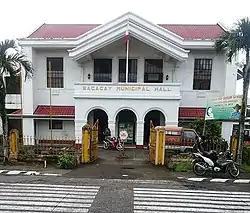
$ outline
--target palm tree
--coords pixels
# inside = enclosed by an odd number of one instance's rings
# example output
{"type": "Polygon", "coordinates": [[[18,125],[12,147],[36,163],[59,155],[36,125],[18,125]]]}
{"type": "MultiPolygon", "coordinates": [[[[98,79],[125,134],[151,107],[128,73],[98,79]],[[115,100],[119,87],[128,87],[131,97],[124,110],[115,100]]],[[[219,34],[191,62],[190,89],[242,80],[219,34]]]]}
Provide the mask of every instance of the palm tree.
{"type": "Polygon", "coordinates": [[[15,83],[14,80],[17,76],[21,74],[21,72],[22,68],[25,72],[25,79],[28,77],[32,77],[32,76],[34,69],[32,64],[26,57],[18,48],[18,46],[15,40],[6,40],[1,42],[0,43],[0,116],[2,121],[3,135],[4,157],[4,162],[5,164],[8,159],[8,123],[6,110],[5,106],[6,90],[6,84],[4,78],[5,75],[9,75],[11,80],[12,83],[13,81],[13,87],[15,87],[15,83]],[[9,53],[11,49],[13,53],[9,53]]]}
{"type": "Polygon", "coordinates": [[[231,63],[233,58],[236,57],[239,53],[243,53],[245,56],[245,63],[243,69],[243,93],[242,100],[241,115],[239,121],[239,135],[240,137],[237,155],[237,158],[240,164],[242,159],[242,150],[244,138],[244,129],[246,109],[247,104],[249,84],[250,70],[249,56],[250,52],[250,21],[248,17],[239,20],[234,24],[233,28],[229,30],[224,32],[215,42],[215,49],[217,53],[226,53],[227,61],[231,63]]]}

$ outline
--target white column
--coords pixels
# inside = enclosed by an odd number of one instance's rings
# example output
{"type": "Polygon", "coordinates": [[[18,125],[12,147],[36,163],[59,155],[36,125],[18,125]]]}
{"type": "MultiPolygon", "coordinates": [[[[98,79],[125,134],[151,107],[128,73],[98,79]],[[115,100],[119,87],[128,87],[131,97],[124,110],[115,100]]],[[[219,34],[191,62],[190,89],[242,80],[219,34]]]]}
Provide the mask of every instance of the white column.
{"type": "Polygon", "coordinates": [[[144,134],[144,121],[137,121],[136,132],[136,146],[143,146],[144,134]]]}
{"type": "Polygon", "coordinates": [[[144,57],[139,57],[137,63],[138,63],[137,70],[137,82],[139,83],[143,83],[144,81],[144,57]]]}
{"type": "MultiPolygon", "coordinates": [[[[26,79],[26,82],[25,79],[25,72],[22,68],[22,96],[23,114],[26,115],[33,115],[34,110],[33,101],[33,82],[32,78],[30,79],[26,79]]],[[[23,50],[29,60],[33,63],[34,53],[33,49],[30,47],[24,47],[23,50]]]]}
{"type": "Polygon", "coordinates": [[[24,145],[34,145],[34,119],[32,118],[23,118],[23,131],[24,141],[24,145]]]}
{"type": "Polygon", "coordinates": [[[87,120],[75,120],[75,133],[76,143],[82,143],[82,128],[87,122],[87,120]]]}
{"type": "Polygon", "coordinates": [[[230,137],[232,134],[233,126],[233,122],[222,122],[222,136],[228,143],[229,145],[230,143],[230,137]]]}
{"type": "Polygon", "coordinates": [[[116,136],[116,125],[115,121],[109,120],[108,122],[108,126],[111,132],[111,136],[116,136]]]}
{"type": "Polygon", "coordinates": [[[113,59],[112,57],[112,81],[113,83],[117,83],[118,81],[119,75],[118,77],[119,73],[119,61],[118,57],[114,57],[113,59]]]}

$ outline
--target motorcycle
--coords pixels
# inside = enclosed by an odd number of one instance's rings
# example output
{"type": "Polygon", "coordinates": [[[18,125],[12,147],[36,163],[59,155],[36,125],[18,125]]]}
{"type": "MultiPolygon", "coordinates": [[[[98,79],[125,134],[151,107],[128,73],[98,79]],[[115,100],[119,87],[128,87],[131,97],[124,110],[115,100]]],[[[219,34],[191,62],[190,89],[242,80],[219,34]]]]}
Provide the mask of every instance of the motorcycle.
{"type": "Polygon", "coordinates": [[[118,149],[116,150],[121,151],[123,150],[123,146],[120,139],[115,137],[105,137],[104,141],[103,142],[103,148],[106,150],[111,148],[112,149],[118,149]]]}
{"type": "Polygon", "coordinates": [[[238,165],[233,161],[233,154],[229,151],[224,152],[226,153],[220,152],[219,154],[214,150],[207,152],[206,151],[193,153],[194,159],[192,162],[193,167],[193,171],[196,175],[201,176],[205,175],[208,171],[215,172],[222,172],[226,173],[228,170],[228,172],[233,178],[237,178],[238,177],[240,173],[238,165]]]}

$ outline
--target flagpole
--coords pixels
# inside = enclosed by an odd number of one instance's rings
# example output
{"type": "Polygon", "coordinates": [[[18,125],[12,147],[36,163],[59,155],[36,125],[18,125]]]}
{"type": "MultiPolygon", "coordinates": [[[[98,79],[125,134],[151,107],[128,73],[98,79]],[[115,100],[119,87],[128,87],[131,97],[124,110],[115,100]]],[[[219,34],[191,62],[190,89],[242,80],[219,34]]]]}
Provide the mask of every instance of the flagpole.
{"type": "Polygon", "coordinates": [[[52,109],[51,105],[52,101],[52,97],[51,82],[51,61],[49,61],[49,89],[50,99],[49,103],[50,107],[50,113],[49,111],[50,117],[50,138],[52,144],[53,135],[52,126],[52,109]]]}
{"type": "Polygon", "coordinates": [[[128,35],[129,37],[128,29],[126,32],[126,83],[128,83],[128,69],[129,55],[129,40],[128,35]]]}

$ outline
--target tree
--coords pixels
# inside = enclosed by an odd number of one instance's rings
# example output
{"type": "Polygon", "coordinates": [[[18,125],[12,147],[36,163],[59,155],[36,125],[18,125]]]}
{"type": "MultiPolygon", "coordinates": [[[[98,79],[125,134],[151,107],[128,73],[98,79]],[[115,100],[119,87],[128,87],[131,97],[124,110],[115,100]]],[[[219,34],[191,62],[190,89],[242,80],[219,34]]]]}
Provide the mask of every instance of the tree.
{"type": "Polygon", "coordinates": [[[218,140],[222,138],[221,135],[221,122],[213,120],[209,120],[205,121],[204,119],[199,119],[195,120],[189,124],[189,128],[195,129],[197,133],[201,136],[202,135],[205,136],[206,139],[214,141],[214,140],[218,140]],[[205,123],[205,134],[203,135],[203,131],[204,125],[205,123]]]}
{"type": "Polygon", "coordinates": [[[18,46],[15,40],[7,40],[0,42],[0,116],[2,121],[3,133],[4,158],[4,162],[5,164],[8,158],[8,125],[7,114],[5,106],[6,90],[6,85],[4,77],[5,75],[9,75],[11,80],[12,83],[13,81],[13,87],[15,87],[14,78],[15,80],[18,75],[20,75],[22,70],[23,70],[25,75],[25,79],[28,77],[32,77],[32,76],[34,69],[32,63],[26,58],[25,54],[21,52],[18,48],[18,46]],[[12,51],[12,53],[9,52],[12,51]]]}
{"type": "Polygon", "coordinates": [[[234,24],[233,28],[229,30],[224,32],[215,42],[215,49],[217,53],[221,53],[226,52],[227,61],[231,63],[233,58],[235,57],[240,53],[245,53],[245,63],[243,69],[243,91],[241,111],[241,115],[239,121],[239,143],[237,155],[237,158],[240,164],[242,160],[242,150],[244,138],[244,130],[245,118],[247,102],[249,85],[250,69],[249,57],[250,51],[250,21],[247,17],[239,20],[234,24]]]}

